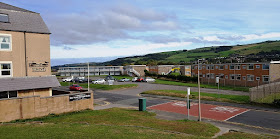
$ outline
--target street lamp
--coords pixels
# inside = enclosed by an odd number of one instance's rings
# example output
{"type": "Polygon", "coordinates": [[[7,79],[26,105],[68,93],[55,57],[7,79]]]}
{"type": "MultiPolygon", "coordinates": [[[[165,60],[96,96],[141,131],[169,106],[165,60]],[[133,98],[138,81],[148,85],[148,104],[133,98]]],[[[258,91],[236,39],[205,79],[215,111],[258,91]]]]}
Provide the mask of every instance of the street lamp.
{"type": "Polygon", "coordinates": [[[199,115],[198,120],[199,121],[201,121],[201,109],[200,96],[200,80],[199,67],[199,62],[200,60],[204,60],[204,58],[202,59],[198,59],[198,87],[199,99],[199,103],[198,108],[199,106],[198,117],[199,115]]]}

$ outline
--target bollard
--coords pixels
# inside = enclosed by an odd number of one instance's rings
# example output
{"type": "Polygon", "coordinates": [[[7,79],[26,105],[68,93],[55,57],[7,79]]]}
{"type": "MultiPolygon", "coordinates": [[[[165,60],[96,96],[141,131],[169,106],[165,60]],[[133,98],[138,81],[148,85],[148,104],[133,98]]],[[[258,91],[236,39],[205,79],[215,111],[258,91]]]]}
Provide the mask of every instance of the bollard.
{"type": "Polygon", "coordinates": [[[144,98],[139,98],[139,111],[146,111],[146,99],[144,98]]]}

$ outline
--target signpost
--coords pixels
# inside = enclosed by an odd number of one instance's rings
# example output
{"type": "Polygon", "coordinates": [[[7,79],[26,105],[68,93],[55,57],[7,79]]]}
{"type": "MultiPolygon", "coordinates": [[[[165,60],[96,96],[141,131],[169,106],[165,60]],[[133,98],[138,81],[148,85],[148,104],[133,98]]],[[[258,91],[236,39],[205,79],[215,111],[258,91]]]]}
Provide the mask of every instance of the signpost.
{"type": "Polygon", "coordinates": [[[218,85],[218,91],[219,97],[220,99],[219,88],[219,77],[216,77],[216,82],[218,85]]]}
{"type": "Polygon", "coordinates": [[[190,103],[189,99],[190,93],[190,87],[188,87],[187,90],[187,118],[189,121],[189,115],[190,103]]]}

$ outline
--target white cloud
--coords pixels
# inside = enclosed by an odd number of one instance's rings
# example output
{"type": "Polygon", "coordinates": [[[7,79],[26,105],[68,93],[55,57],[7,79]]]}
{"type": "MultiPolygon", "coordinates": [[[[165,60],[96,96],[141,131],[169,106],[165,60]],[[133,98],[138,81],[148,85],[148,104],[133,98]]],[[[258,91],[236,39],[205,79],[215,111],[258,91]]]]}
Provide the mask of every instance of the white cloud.
{"type": "Polygon", "coordinates": [[[269,33],[257,35],[258,34],[253,34],[243,35],[244,39],[241,40],[245,41],[248,41],[262,39],[269,39],[278,38],[279,40],[280,36],[280,33],[276,32],[272,33],[269,33]]]}
{"type": "MultiPolygon", "coordinates": [[[[140,55],[157,52],[161,51],[158,49],[167,48],[172,48],[188,46],[192,44],[191,42],[173,42],[171,43],[152,43],[142,44],[124,47],[117,47],[113,48],[105,45],[97,45],[81,46],[77,49],[73,50],[70,49],[67,51],[64,50],[63,47],[51,47],[51,58],[79,58],[94,57],[98,57],[119,56],[123,56],[140,55]]],[[[73,48],[78,48],[74,46],[73,46],[73,48]]]]}
{"type": "Polygon", "coordinates": [[[204,39],[202,40],[211,41],[221,41],[221,39],[216,36],[206,36],[202,38],[204,39]]]}

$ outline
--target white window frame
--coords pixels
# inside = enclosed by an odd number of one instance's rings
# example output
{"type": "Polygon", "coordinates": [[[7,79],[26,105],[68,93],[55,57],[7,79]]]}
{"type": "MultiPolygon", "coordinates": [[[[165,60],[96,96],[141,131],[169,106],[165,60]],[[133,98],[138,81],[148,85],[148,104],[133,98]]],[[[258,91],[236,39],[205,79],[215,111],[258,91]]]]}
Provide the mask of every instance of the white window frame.
{"type": "Polygon", "coordinates": [[[229,77],[230,75],[230,80],[235,80],[236,78],[235,74],[230,74],[229,77]],[[234,79],[231,78],[234,77],[234,79]]]}
{"type": "MultiPolygon", "coordinates": [[[[11,77],[13,77],[13,66],[12,61],[0,61],[0,78],[11,77]],[[10,64],[11,69],[10,70],[10,75],[2,75],[2,72],[1,65],[3,64],[10,64]]],[[[7,71],[8,70],[3,70],[3,71],[7,71]]]]}
{"type": "Polygon", "coordinates": [[[220,65],[219,68],[219,70],[224,70],[224,65],[220,65]],[[221,67],[222,67],[222,68],[221,69],[221,67]]]}
{"type": "Polygon", "coordinates": [[[262,81],[265,82],[269,82],[270,78],[269,80],[269,75],[262,75],[262,81]],[[268,81],[264,81],[265,78],[268,78],[268,81]]]}
{"type": "Polygon", "coordinates": [[[261,66],[259,65],[255,65],[256,69],[260,69],[261,66]]]}
{"type": "Polygon", "coordinates": [[[256,80],[259,81],[260,79],[260,77],[256,77],[256,80]]]}
{"type": "Polygon", "coordinates": [[[10,42],[9,49],[1,49],[1,42],[0,45],[0,51],[12,51],[12,35],[10,34],[1,34],[0,32],[0,36],[7,37],[11,38],[10,39],[10,40],[9,44],[10,42]]]}
{"type": "Polygon", "coordinates": [[[262,70],[269,70],[270,69],[270,65],[268,64],[262,64],[262,70]],[[264,69],[264,65],[268,65],[269,68],[268,69],[264,69]]]}
{"type": "Polygon", "coordinates": [[[237,64],[236,66],[235,64],[235,70],[241,70],[241,65],[237,64]],[[238,67],[239,67],[239,68],[238,69],[238,67]]]}
{"type": "Polygon", "coordinates": [[[255,81],[254,80],[255,76],[253,75],[247,74],[247,81],[255,81]],[[252,77],[253,80],[250,80],[249,77],[249,76],[252,77]]]}
{"type": "Polygon", "coordinates": [[[236,74],[236,75],[235,79],[239,81],[241,81],[242,76],[240,75],[242,74],[236,74]],[[239,76],[239,80],[238,78],[239,76]]]}
{"type": "Polygon", "coordinates": [[[254,70],[254,65],[255,64],[248,64],[247,66],[247,70],[254,70]],[[249,69],[250,65],[251,67],[252,65],[253,69],[249,69]]]}

